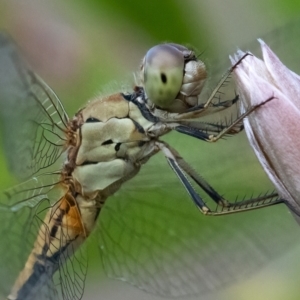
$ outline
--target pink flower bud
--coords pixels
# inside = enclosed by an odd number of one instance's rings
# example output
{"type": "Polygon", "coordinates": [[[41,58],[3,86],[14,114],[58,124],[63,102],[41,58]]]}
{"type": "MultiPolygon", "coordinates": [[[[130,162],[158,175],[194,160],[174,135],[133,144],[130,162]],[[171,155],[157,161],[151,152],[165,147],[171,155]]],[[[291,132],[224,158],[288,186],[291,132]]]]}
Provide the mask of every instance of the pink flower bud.
{"type": "MultiPolygon", "coordinates": [[[[272,99],[256,109],[244,120],[245,130],[249,141],[255,153],[268,176],[275,186],[280,196],[284,198],[290,209],[300,217],[300,101],[300,77],[285,66],[281,62],[268,46],[261,39],[260,41],[263,57],[263,61],[252,55],[247,55],[237,67],[234,72],[239,94],[242,102],[242,110],[245,111],[250,108],[264,102],[268,99],[272,99]]],[[[233,64],[246,53],[239,51],[234,58],[230,57],[233,64]]]]}

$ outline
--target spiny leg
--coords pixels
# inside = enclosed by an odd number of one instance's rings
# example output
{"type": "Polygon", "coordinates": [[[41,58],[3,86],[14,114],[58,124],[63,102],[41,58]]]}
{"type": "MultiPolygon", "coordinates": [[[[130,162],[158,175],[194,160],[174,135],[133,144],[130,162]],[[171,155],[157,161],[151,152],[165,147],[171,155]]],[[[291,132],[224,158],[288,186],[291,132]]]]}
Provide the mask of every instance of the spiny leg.
{"type": "MultiPolygon", "coordinates": [[[[242,130],[243,130],[243,119],[245,118],[255,110],[261,106],[274,99],[274,97],[272,96],[263,102],[250,108],[246,112],[242,114],[231,123],[230,125],[226,126],[219,125],[215,124],[216,132],[218,128],[221,129],[218,134],[210,134],[205,131],[198,128],[196,123],[195,127],[183,124],[177,125],[177,126],[172,124],[172,129],[184,134],[206,141],[211,142],[215,142],[217,141],[223,137],[228,134],[232,135],[238,133],[242,130]]],[[[214,124],[208,124],[208,126],[212,126],[214,124]]]]}
{"type": "Polygon", "coordinates": [[[206,215],[213,215],[215,216],[234,213],[251,210],[265,207],[278,204],[283,203],[283,200],[279,198],[277,193],[271,193],[256,198],[238,201],[232,203],[227,200],[217,193],[217,191],[213,188],[180,156],[176,150],[172,148],[167,144],[162,142],[158,142],[158,147],[162,150],[170,166],[178,177],[192,199],[201,212],[206,215]],[[200,197],[191,184],[188,179],[189,176],[195,183],[217,204],[217,208],[213,211],[205,204],[204,200],[200,197]]]}
{"type": "Polygon", "coordinates": [[[211,135],[208,141],[211,142],[215,142],[221,138],[225,135],[229,133],[237,124],[241,123],[244,118],[245,118],[258,108],[261,106],[274,99],[273,95],[272,97],[271,97],[259,104],[252,107],[242,114],[229,126],[221,131],[218,135],[215,136],[211,135]]]}
{"type": "MultiPolygon", "coordinates": [[[[231,68],[229,68],[217,85],[213,91],[211,95],[205,104],[204,107],[205,108],[209,106],[217,93],[219,92],[221,88],[237,66],[243,61],[245,57],[249,55],[249,53],[247,53],[239,59],[231,68]]],[[[225,101],[223,101],[223,106],[225,103],[225,106],[229,107],[229,103],[232,102],[231,105],[235,103],[236,102],[238,98],[234,98],[233,100],[225,101]]]]}
{"type": "Polygon", "coordinates": [[[276,192],[271,192],[273,193],[267,193],[264,195],[255,198],[244,200],[238,201],[231,203],[228,202],[228,205],[224,207],[220,206],[217,207],[213,213],[214,216],[229,214],[257,209],[271,206],[279,204],[284,203],[284,200],[281,198],[279,196],[276,192]]]}

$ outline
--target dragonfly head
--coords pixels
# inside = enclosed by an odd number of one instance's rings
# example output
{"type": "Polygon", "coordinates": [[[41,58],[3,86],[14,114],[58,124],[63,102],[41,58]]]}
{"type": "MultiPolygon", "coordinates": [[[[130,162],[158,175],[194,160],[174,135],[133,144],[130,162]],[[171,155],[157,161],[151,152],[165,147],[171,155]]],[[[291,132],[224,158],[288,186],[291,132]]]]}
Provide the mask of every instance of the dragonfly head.
{"type": "Polygon", "coordinates": [[[148,100],[158,107],[175,112],[181,112],[196,105],[207,75],[204,63],[198,59],[193,51],[181,45],[170,43],[168,44],[162,44],[155,46],[149,50],[143,60],[141,68],[141,77],[148,100]]]}

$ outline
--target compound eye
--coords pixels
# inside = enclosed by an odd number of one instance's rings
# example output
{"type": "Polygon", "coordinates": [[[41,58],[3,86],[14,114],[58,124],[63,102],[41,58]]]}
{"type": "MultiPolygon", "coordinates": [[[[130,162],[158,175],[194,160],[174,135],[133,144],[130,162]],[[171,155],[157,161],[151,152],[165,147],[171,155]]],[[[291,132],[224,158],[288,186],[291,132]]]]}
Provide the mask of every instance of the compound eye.
{"type": "Polygon", "coordinates": [[[166,108],[170,107],[181,89],[184,73],[184,69],[185,61],[183,52],[178,49],[175,45],[169,44],[161,44],[150,49],[147,53],[143,61],[142,70],[145,91],[149,99],[156,105],[162,108],[166,108]]]}

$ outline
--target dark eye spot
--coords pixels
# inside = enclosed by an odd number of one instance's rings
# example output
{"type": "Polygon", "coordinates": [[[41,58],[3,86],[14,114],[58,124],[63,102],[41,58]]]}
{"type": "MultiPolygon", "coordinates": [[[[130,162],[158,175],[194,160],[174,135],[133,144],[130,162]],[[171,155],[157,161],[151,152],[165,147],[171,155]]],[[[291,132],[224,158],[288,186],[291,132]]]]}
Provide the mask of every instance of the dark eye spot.
{"type": "Polygon", "coordinates": [[[165,85],[167,82],[167,76],[163,73],[161,73],[161,80],[165,85]]]}
{"type": "Polygon", "coordinates": [[[99,122],[100,122],[100,120],[96,118],[92,117],[89,117],[86,121],[86,123],[99,122]]]}
{"type": "Polygon", "coordinates": [[[120,148],[121,144],[122,143],[117,143],[115,147],[115,151],[118,152],[120,148]]]}
{"type": "Polygon", "coordinates": [[[106,141],[101,144],[103,145],[108,145],[113,143],[112,139],[108,139],[110,140],[106,140],[106,141]]]}

